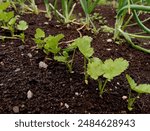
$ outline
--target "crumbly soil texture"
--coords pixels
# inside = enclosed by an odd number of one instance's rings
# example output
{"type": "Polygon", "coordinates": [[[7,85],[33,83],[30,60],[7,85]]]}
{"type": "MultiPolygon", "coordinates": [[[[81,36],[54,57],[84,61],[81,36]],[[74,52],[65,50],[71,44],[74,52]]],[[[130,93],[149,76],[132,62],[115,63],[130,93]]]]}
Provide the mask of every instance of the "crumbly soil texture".
{"type": "MultiPolygon", "coordinates": [[[[127,99],[122,99],[128,96],[129,86],[125,77],[125,74],[129,74],[137,83],[150,83],[150,55],[134,49],[126,43],[118,45],[113,41],[108,41],[108,39],[112,39],[113,34],[107,33],[100,31],[97,35],[93,35],[90,31],[85,30],[81,30],[82,35],[87,35],[93,37],[92,46],[95,52],[94,56],[98,57],[103,60],[110,58],[114,59],[121,57],[129,61],[129,68],[119,76],[114,78],[112,81],[107,83],[105,92],[101,98],[99,95],[98,86],[96,81],[89,79],[89,83],[87,86],[84,82],[83,65],[83,58],[79,51],[76,51],[73,65],[73,73],[69,73],[65,65],[57,62],[51,59],[52,55],[47,57],[42,50],[37,49],[33,39],[36,28],[42,28],[47,34],[56,35],[60,33],[64,34],[65,38],[61,41],[70,41],[80,36],[76,29],[80,27],[76,25],[67,26],[62,24],[58,24],[55,20],[48,21],[44,14],[40,13],[39,15],[29,14],[23,15],[20,19],[27,21],[30,27],[25,32],[26,37],[24,45],[20,40],[10,40],[0,41],[0,113],[51,113],[58,114],[63,113],[67,114],[72,113],[92,114],[115,113],[121,114],[132,113],[150,113],[150,95],[144,94],[140,96],[135,103],[133,111],[128,111],[127,106],[127,99]],[[48,65],[47,69],[39,68],[39,63],[42,61],[48,65]]],[[[110,6],[101,6],[95,10],[108,20],[107,25],[113,27],[115,23],[115,10],[110,6]]],[[[136,30],[139,26],[135,26],[130,30],[136,30]]],[[[150,45],[144,45],[145,47],[150,49],[150,45]]],[[[139,40],[135,41],[140,44],[139,40]]],[[[146,42],[150,44],[150,41],[146,42]]],[[[62,44],[61,46],[67,46],[62,44]]]]}

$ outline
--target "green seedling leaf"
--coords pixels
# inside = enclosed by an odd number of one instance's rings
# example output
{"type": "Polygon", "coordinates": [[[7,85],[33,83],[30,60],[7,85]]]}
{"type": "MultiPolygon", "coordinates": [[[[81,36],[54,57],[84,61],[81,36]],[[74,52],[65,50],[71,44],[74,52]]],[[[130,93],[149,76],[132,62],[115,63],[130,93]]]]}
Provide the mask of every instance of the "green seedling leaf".
{"type": "Polygon", "coordinates": [[[10,6],[10,2],[1,2],[0,5],[0,10],[5,10],[10,6]]]}
{"type": "Polygon", "coordinates": [[[131,89],[134,89],[137,85],[133,79],[127,74],[126,73],[126,77],[131,89]]]}
{"type": "Polygon", "coordinates": [[[11,20],[14,16],[14,12],[0,12],[0,21],[2,21],[6,22],[6,23],[10,21],[10,18],[11,20]]]}
{"type": "Polygon", "coordinates": [[[20,20],[18,26],[17,24],[17,29],[20,30],[24,31],[25,30],[29,27],[28,26],[27,22],[22,20],[21,22],[20,20]]]}
{"type": "Polygon", "coordinates": [[[133,79],[128,75],[126,75],[126,77],[130,86],[130,88],[138,93],[150,93],[150,84],[141,84],[137,85],[133,79]]]}
{"type": "Polygon", "coordinates": [[[98,58],[95,57],[91,59],[87,66],[87,74],[91,76],[90,77],[94,79],[95,80],[97,80],[99,76],[100,76],[104,73],[103,68],[103,62],[98,58]]]}
{"type": "Polygon", "coordinates": [[[119,58],[113,61],[112,59],[109,59],[105,61],[103,66],[104,74],[103,76],[109,80],[111,80],[115,77],[119,75],[127,69],[129,65],[128,61],[127,61],[122,58],[119,58]]]}
{"type": "Polygon", "coordinates": [[[63,53],[63,56],[54,56],[54,60],[57,60],[59,62],[67,63],[68,61],[69,56],[67,52],[65,50],[63,53]]]}
{"type": "Polygon", "coordinates": [[[12,18],[8,23],[10,25],[14,25],[15,24],[17,19],[16,18],[16,17],[12,18]]]}
{"type": "Polygon", "coordinates": [[[51,35],[44,39],[44,40],[46,43],[44,46],[44,50],[47,55],[49,52],[56,54],[60,51],[61,48],[58,47],[58,43],[63,37],[64,39],[64,35],[63,34],[59,34],[56,36],[51,36],[51,35]]]}
{"type": "Polygon", "coordinates": [[[71,51],[72,51],[77,48],[76,42],[72,42],[74,43],[68,45],[68,47],[63,50],[68,52],[71,51]]]}
{"type": "Polygon", "coordinates": [[[128,99],[128,110],[131,111],[133,110],[133,106],[136,99],[137,98],[132,98],[128,99]]]}
{"type": "Polygon", "coordinates": [[[36,39],[40,39],[45,37],[45,33],[42,29],[38,28],[37,27],[36,31],[35,35],[34,35],[36,39]]]}
{"type": "Polygon", "coordinates": [[[84,56],[84,57],[88,58],[92,56],[94,52],[94,50],[91,46],[91,44],[92,38],[88,36],[84,36],[81,38],[77,38],[73,44],[75,45],[73,46],[77,45],[80,51],[84,56]]]}

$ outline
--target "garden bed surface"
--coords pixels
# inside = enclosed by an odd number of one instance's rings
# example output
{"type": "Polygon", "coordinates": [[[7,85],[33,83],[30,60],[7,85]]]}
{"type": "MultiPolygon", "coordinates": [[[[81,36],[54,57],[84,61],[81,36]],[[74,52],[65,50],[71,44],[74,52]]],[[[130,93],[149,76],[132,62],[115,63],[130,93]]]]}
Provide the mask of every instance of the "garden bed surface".
{"type": "MultiPolygon", "coordinates": [[[[88,35],[93,37],[92,46],[95,52],[94,56],[96,56],[105,61],[108,57],[113,59],[121,57],[129,61],[129,66],[128,70],[124,73],[110,82],[106,86],[107,92],[103,94],[103,98],[99,97],[99,94],[97,82],[90,80],[88,85],[84,84],[83,63],[83,59],[81,54],[76,50],[75,58],[73,66],[74,73],[70,74],[67,69],[65,65],[52,60],[48,60],[45,55],[42,51],[35,48],[36,45],[32,39],[34,36],[36,28],[42,28],[47,34],[56,35],[62,32],[65,36],[65,40],[64,38],[63,41],[67,41],[72,40],[80,36],[76,30],[77,26],[73,26],[67,27],[62,25],[58,26],[58,24],[53,20],[49,22],[42,13],[38,15],[31,14],[22,16],[21,18],[27,21],[29,25],[29,29],[25,32],[26,38],[24,45],[20,40],[7,40],[4,42],[0,41],[0,109],[0,113],[15,113],[15,108],[19,109],[18,113],[150,113],[150,95],[142,95],[138,100],[133,111],[129,112],[127,108],[127,100],[122,99],[123,96],[128,96],[128,92],[129,86],[125,77],[125,73],[127,73],[133,77],[137,83],[150,83],[150,55],[136,50],[132,48],[126,43],[119,45],[115,44],[115,42],[106,42],[114,36],[112,34],[100,32],[99,34],[95,36],[89,31],[85,30],[81,31],[82,35],[88,35]],[[38,63],[42,61],[49,65],[47,69],[40,69],[38,63]],[[30,99],[27,98],[27,93],[29,90],[33,93],[33,97],[30,99]]],[[[115,13],[114,9],[110,6],[103,6],[95,11],[100,12],[102,16],[106,18],[109,26],[113,26],[115,22],[115,13]]],[[[150,46],[148,45],[145,47],[150,48],[150,46]]],[[[136,30],[136,26],[133,28],[136,30]]]]}

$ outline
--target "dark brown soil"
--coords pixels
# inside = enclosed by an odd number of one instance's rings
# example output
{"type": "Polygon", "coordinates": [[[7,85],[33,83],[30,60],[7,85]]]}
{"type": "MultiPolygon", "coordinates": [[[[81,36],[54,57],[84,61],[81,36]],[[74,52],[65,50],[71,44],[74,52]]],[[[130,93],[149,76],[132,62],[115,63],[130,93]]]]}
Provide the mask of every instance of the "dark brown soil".
{"type": "MultiPolygon", "coordinates": [[[[95,36],[88,31],[82,31],[82,34],[91,36],[94,38],[92,44],[95,51],[95,55],[103,60],[110,58],[115,58],[122,57],[129,61],[130,65],[128,70],[120,76],[116,78],[107,84],[107,92],[103,94],[103,98],[100,98],[97,86],[97,82],[89,79],[89,85],[84,84],[83,66],[83,62],[82,55],[77,51],[75,55],[75,58],[73,66],[74,73],[72,74],[69,73],[65,65],[59,63],[52,60],[47,60],[45,54],[40,50],[34,48],[35,44],[32,39],[35,33],[35,29],[38,27],[44,29],[47,35],[49,34],[54,35],[61,33],[65,34],[65,39],[63,41],[71,40],[80,36],[76,30],[77,26],[72,26],[68,27],[61,25],[60,27],[56,26],[56,22],[47,20],[43,14],[35,15],[31,14],[22,16],[21,18],[27,21],[29,25],[29,29],[26,32],[26,43],[24,44],[19,40],[7,40],[4,42],[0,41],[0,109],[0,113],[14,113],[13,107],[19,107],[19,113],[120,113],[150,113],[150,95],[142,95],[138,100],[133,111],[129,112],[127,108],[127,100],[123,100],[121,96],[128,96],[128,91],[129,85],[128,85],[125,77],[125,73],[129,74],[134,78],[137,83],[150,83],[150,55],[144,53],[136,50],[132,48],[126,43],[118,45],[113,42],[109,43],[106,40],[112,38],[112,34],[100,32],[99,34],[95,36]],[[43,61],[48,64],[48,69],[39,69],[39,61],[43,61]],[[30,99],[27,98],[27,93],[29,90],[33,92],[33,97],[30,99]],[[33,54],[29,57],[29,53],[33,54]],[[48,22],[48,25],[43,23],[48,22]]],[[[107,20],[109,26],[113,26],[115,22],[115,12],[112,7],[108,6],[104,6],[99,8],[101,9],[96,11],[101,13],[107,20]]],[[[150,48],[148,45],[147,48],[150,48]]]]}

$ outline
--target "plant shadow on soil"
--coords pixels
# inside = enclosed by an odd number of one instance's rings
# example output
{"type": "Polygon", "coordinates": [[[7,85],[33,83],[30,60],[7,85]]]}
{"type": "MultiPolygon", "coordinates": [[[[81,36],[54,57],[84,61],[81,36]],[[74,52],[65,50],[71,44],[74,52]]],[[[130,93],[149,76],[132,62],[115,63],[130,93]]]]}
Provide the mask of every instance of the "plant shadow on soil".
{"type": "MultiPolygon", "coordinates": [[[[55,21],[48,21],[43,14],[36,15],[30,14],[20,17],[29,23],[29,29],[25,32],[26,38],[26,44],[22,44],[21,40],[7,40],[4,42],[0,41],[0,109],[0,113],[14,113],[13,108],[15,106],[19,107],[19,113],[52,113],[56,114],[65,113],[67,114],[72,113],[95,113],[93,114],[102,113],[124,113],[150,113],[150,95],[142,95],[135,105],[133,111],[129,112],[127,108],[127,100],[123,100],[121,96],[127,96],[129,86],[127,82],[125,77],[125,73],[129,74],[134,78],[137,83],[150,83],[150,55],[144,53],[136,50],[132,48],[127,44],[117,45],[113,41],[108,43],[106,40],[112,38],[113,35],[108,33],[99,32],[99,34],[95,36],[88,31],[82,31],[82,34],[92,36],[94,37],[92,44],[94,48],[95,52],[94,56],[96,56],[104,60],[108,58],[114,59],[119,57],[123,57],[124,59],[128,60],[130,65],[128,70],[124,73],[107,84],[107,92],[103,94],[103,99],[99,97],[99,93],[97,87],[97,83],[92,80],[89,80],[89,85],[84,84],[83,65],[83,59],[81,54],[77,51],[76,51],[74,63],[73,65],[74,73],[70,74],[67,70],[65,65],[59,63],[52,60],[47,60],[44,53],[40,50],[34,48],[35,44],[32,39],[35,33],[35,29],[38,27],[43,29],[48,34],[55,35],[61,33],[65,34],[65,39],[63,41],[71,40],[79,37],[76,27],[72,26],[68,27],[64,26],[57,27],[55,21]],[[39,61],[43,61],[48,64],[48,69],[39,69],[39,61]],[[33,97],[30,99],[27,98],[27,93],[29,90],[33,92],[33,97]],[[46,21],[49,24],[45,24],[46,21]]],[[[114,9],[110,6],[103,6],[96,12],[100,12],[102,16],[106,18],[109,26],[113,26],[115,22],[115,13],[114,9]]],[[[147,45],[147,48],[150,48],[150,46],[147,45]]]]}

